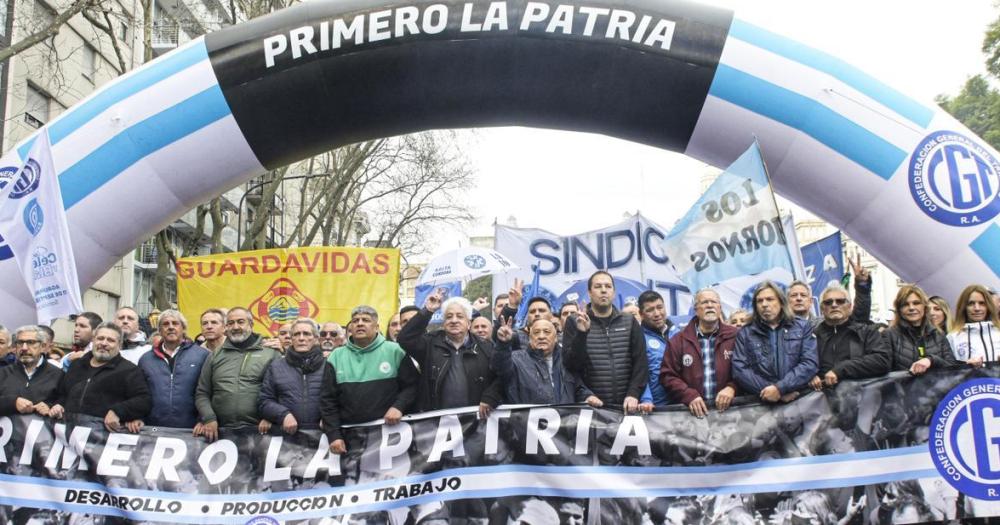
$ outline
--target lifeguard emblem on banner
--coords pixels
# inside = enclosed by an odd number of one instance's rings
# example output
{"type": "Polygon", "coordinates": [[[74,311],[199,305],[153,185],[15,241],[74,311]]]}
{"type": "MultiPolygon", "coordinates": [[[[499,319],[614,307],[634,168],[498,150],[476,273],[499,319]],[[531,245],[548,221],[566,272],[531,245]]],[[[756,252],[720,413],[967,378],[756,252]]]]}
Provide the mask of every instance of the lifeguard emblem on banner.
{"type": "Polygon", "coordinates": [[[250,304],[249,309],[254,315],[255,319],[271,333],[276,333],[281,325],[301,317],[314,317],[319,311],[318,305],[300,291],[295,283],[286,278],[278,278],[264,294],[250,304]]]}

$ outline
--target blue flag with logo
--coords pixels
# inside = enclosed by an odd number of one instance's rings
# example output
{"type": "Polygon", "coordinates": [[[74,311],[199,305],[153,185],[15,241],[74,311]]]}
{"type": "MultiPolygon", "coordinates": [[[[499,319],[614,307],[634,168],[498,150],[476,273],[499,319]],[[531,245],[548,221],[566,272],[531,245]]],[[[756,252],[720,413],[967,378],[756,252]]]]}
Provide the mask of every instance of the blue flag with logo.
{"type": "MultiPolygon", "coordinates": [[[[440,289],[443,293],[443,301],[451,297],[460,296],[462,293],[462,283],[459,281],[445,283],[433,284],[417,285],[415,289],[415,305],[422,307],[427,297],[436,290],[440,289]]],[[[431,318],[431,323],[439,323],[443,322],[443,309],[438,309],[431,318]]]]}
{"type": "MultiPolygon", "coordinates": [[[[842,237],[840,231],[810,244],[803,246],[801,250],[806,277],[805,281],[810,284],[814,298],[819,298],[822,291],[831,283],[840,282],[844,275],[842,244],[842,237]]],[[[818,305],[818,299],[813,303],[818,305]]]]}
{"type": "Polygon", "coordinates": [[[516,326],[522,326],[527,314],[529,300],[538,295],[540,278],[540,261],[537,261],[533,266],[533,276],[531,284],[522,290],[522,299],[515,317],[515,322],[516,326]]]}
{"type": "Polygon", "coordinates": [[[662,246],[671,263],[687,286],[694,291],[734,278],[757,274],[777,268],[786,269],[793,277],[802,275],[789,249],[789,244],[769,183],[758,144],[754,142],[738,159],[723,172],[662,241],[662,246]]]}

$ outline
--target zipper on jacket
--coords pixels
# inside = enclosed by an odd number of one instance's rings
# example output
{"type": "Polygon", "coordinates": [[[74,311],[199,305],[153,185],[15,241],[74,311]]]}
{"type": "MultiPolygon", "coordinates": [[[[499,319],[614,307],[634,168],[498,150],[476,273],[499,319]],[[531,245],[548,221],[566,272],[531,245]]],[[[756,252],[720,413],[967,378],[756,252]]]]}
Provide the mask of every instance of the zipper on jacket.
{"type": "Polygon", "coordinates": [[[249,351],[247,351],[244,356],[239,372],[237,379],[236,387],[237,389],[237,393],[239,393],[241,389],[243,375],[245,366],[250,355],[249,351]]]}
{"type": "MultiPolygon", "coordinates": [[[[613,395],[617,400],[619,397],[619,391],[617,382],[615,379],[615,373],[618,369],[617,364],[615,361],[614,350],[612,347],[612,342],[610,336],[611,321],[609,320],[608,326],[604,328],[606,339],[607,347],[611,369],[610,377],[612,384],[613,395]]],[[[621,396],[622,399],[628,396],[621,396]]],[[[628,377],[632,377],[630,373],[628,377]]],[[[627,387],[626,389],[626,395],[627,393],[627,387]]]]}
{"type": "Polygon", "coordinates": [[[80,397],[80,406],[82,409],[83,405],[83,402],[90,384],[93,377],[90,377],[86,380],[85,385],[80,397]]]}

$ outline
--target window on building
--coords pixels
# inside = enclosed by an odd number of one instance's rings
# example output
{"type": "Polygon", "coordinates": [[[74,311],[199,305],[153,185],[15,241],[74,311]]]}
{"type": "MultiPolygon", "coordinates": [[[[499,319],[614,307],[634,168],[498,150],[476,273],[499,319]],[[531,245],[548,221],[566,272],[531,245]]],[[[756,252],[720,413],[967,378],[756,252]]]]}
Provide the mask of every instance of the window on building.
{"type": "Polygon", "coordinates": [[[24,118],[27,123],[35,128],[39,128],[49,121],[50,115],[51,98],[32,84],[27,84],[26,96],[24,118]]]}
{"type": "Polygon", "coordinates": [[[95,81],[100,59],[100,56],[95,49],[85,44],[82,48],[82,64],[81,64],[83,76],[92,82],[95,81]]]}
{"type": "Polygon", "coordinates": [[[45,4],[39,0],[35,0],[33,7],[32,18],[35,22],[37,30],[50,26],[55,23],[56,15],[54,11],[45,4]]]}
{"type": "Polygon", "coordinates": [[[10,1],[8,0],[2,0],[0,3],[0,42],[5,42],[7,34],[7,28],[8,12],[10,1]]]}
{"type": "Polygon", "coordinates": [[[128,32],[129,26],[128,21],[123,19],[119,23],[119,34],[118,39],[126,45],[129,45],[128,36],[128,32]]]}

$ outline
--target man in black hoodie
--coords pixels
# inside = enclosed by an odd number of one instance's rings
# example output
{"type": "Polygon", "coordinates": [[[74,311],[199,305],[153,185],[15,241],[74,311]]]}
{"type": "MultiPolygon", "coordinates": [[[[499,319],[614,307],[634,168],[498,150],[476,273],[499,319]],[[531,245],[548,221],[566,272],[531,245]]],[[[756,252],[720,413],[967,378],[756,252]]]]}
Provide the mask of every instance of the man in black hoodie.
{"type": "Polygon", "coordinates": [[[645,339],[639,323],[632,315],[624,315],[612,305],[615,294],[613,277],[607,271],[597,271],[588,279],[588,291],[591,301],[585,313],[571,315],[565,324],[563,334],[563,347],[566,352],[565,361],[567,368],[581,376],[585,384],[607,406],[622,406],[627,414],[639,410],[645,414],[653,410],[653,403],[638,401],[645,391],[649,377],[645,339]]]}
{"type": "Polygon", "coordinates": [[[111,432],[119,432],[126,428],[132,432],[137,432],[141,424],[140,420],[148,415],[152,405],[145,377],[139,369],[120,355],[122,332],[113,322],[101,323],[94,332],[92,342],[93,349],[72,363],[68,372],[63,376],[53,397],[53,403],[48,416],[58,419],[67,414],[77,414],[103,418],[106,429],[111,432]]]}
{"type": "Polygon", "coordinates": [[[43,351],[49,341],[48,334],[37,326],[24,326],[15,331],[11,349],[17,360],[14,364],[0,368],[0,416],[37,413],[44,416],[48,414],[49,408],[45,401],[49,399],[57,387],[63,373],[58,367],[49,364],[43,351]]]}

